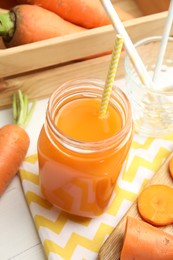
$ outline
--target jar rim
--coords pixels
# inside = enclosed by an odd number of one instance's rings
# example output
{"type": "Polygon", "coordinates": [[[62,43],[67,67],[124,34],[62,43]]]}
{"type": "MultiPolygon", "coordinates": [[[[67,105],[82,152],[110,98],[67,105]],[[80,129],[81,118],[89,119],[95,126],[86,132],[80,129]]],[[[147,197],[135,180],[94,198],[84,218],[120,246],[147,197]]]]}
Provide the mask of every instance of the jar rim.
{"type": "MultiPolygon", "coordinates": [[[[162,38],[162,36],[158,35],[160,36],[153,36],[144,38],[140,40],[133,44],[135,48],[141,46],[139,45],[150,43],[151,41],[155,41],[156,42],[161,40],[162,38]]],[[[147,88],[148,93],[149,93],[160,96],[162,95],[170,97],[171,96],[173,96],[173,91],[167,91],[154,89],[147,88]]],[[[137,83],[135,84],[139,84],[136,80],[132,75],[131,70],[129,64],[131,64],[130,58],[128,54],[125,58],[125,60],[124,64],[125,70],[130,78],[131,79],[132,79],[137,83]]],[[[140,86],[141,88],[146,90],[146,86],[141,82],[140,81],[140,86]]],[[[169,40],[172,42],[173,42],[173,37],[169,36],[168,39],[169,40]]]]}
{"type": "Polygon", "coordinates": [[[121,144],[124,135],[131,135],[132,129],[132,116],[130,116],[132,112],[130,102],[125,94],[121,89],[116,86],[115,85],[113,90],[112,88],[112,93],[120,96],[126,106],[126,109],[124,109],[125,113],[128,111],[128,116],[126,115],[126,121],[121,130],[114,135],[104,140],[95,141],[95,142],[91,141],[85,142],[87,141],[81,141],[70,137],[64,134],[57,128],[51,115],[51,113],[52,107],[57,96],[59,92],[63,90],[65,86],[67,89],[67,85],[80,83],[80,84],[84,83],[97,85],[99,89],[101,84],[102,86],[105,82],[100,79],[92,78],[83,79],[85,78],[78,78],[66,82],[57,88],[52,94],[48,102],[47,113],[47,121],[53,132],[54,136],[58,136],[63,139],[66,143],[70,142],[70,145],[83,147],[83,149],[87,149],[89,148],[94,150],[93,148],[97,149],[98,148],[102,147],[106,143],[108,147],[112,144],[116,144],[117,143],[121,144]]]}

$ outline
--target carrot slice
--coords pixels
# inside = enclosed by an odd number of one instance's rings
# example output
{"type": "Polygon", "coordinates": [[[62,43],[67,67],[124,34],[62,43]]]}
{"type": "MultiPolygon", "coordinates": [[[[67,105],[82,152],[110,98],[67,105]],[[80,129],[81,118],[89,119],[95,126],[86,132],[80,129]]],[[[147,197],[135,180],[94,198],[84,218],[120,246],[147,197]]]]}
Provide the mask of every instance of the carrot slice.
{"type": "Polygon", "coordinates": [[[169,162],[169,166],[168,164],[170,176],[173,178],[173,157],[172,157],[169,162]]]}
{"type": "Polygon", "coordinates": [[[124,239],[121,254],[120,260],[162,260],[172,260],[173,258],[173,236],[167,233],[162,230],[147,223],[131,217],[127,215],[126,223],[124,239]]]}
{"type": "Polygon", "coordinates": [[[173,189],[168,186],[164,185],[158,185],[152,185],[148,187],[142,191],[138,198],[137,205],[139,213],[144,220],[156,226],[162,226],[167,225],[173,223],[173,207],[172,205],[173,189]]]}

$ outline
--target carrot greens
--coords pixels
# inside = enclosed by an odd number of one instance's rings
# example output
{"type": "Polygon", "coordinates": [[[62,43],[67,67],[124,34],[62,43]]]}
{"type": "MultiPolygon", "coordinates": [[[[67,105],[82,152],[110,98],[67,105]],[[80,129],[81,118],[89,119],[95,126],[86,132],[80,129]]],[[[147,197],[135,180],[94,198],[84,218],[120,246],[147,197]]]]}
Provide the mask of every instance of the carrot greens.
{"type": "Polygon", "coordinates": [[[29,108],[29,104],[27,95],[23,94],[21,90],[18,90],[13,96],[13,100],[12,104],[13,110],[13,122],[18,125],[24,128],[26,128],[26,127],[30,120],[34,111],[36,103],[36,101],[35,99],[29,108]]]}

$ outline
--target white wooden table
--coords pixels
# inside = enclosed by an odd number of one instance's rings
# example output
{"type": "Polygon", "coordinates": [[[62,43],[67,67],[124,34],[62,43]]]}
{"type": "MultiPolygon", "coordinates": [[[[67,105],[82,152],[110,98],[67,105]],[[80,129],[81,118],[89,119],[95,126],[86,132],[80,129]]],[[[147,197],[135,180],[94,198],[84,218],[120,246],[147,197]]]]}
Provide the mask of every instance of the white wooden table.
{"type": "MultiPolygon", "coordinates": [[[[7,260],[11,259],[18,260],[44,260],[46,259],[42,245],[39,238],[31,215],[25,199],[19,177],[17,175],[10,184],[0,199],[0,260],[7,260]]],[[[42,100],[37,103],[36,109],[27,130],[32,140],[38,137],[39,129],[44,121],[44,117],[47,103],[47,100],[42,100]]],[[[0,110],[0,127],[6,124],[12,122],[12,114],[10,109],[8,110],[0,110]]],[[[31,141],[31,147],[33,145],[31,141]]]]}

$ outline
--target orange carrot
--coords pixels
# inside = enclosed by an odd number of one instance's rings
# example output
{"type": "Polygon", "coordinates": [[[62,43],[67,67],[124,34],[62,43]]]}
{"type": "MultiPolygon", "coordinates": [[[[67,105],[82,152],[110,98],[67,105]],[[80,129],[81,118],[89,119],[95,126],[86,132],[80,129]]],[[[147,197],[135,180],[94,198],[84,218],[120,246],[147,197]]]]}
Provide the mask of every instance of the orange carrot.
{"type": "MultiPolygon", "coordinates": [[[[62,17],[64,19],[75,24],[79,25],[88,29],[94,28],[110,24],[111,22],[106,13],[100,2],[100,0],[65,0],[61,1],[51,0],[16,0],[19,2],[17,3],[28,4],[37,5],[42,7],[55,13],[62,17]]],[[[122,9],[118,6],[116,4],[115,8],[119,16],[122,21],[127,20],[134,18],[131,14],[122,9]]]]}
{"type": "Polygon", "coordinates": [[[172,157],[169,162],[169,172],[171,177],[173,178],[173,157],[172,157]]]}
{"type": "Polygon", "coordinates": [[[10,124],[5,126],[0,129],[0,148],[1,146],[0,153],[0,172],[1,170],[0,178],[0,195],[1,195],[12,179],[16,174],[18,170],[20,165],[24,159],[29,146],[29,137],[24,129],[14,124],[10,124]]]}
{"type": "Polygon", "coordinates": [[[120,260],[172,260],[173,258],[173,236],[156,227],[144,222],[128,216],[126,221],[126,225],[124,239],[121,254],[120,260]]]}
{"type": "Polygon", "coordinates": [[[18,0],[19,3],[36,5],[40,6],[57,14],[63,18],[64,19],[73,23],[89,29],[98,27],[110,24],[110,21],[102,6],[102,5],[99,0],[65,0],[61,1],[53,0],[18,0]]]}
{"type": "Polygon", "coordinates": [[[43,8],[38,6],[28,5],[19,5],[14,7],[11,11],[5,14],[0,14],[0,35],[3,37],[6,47],[12,47],[20,45],[25,44],[31,43],[51,38],[68,34],[76,33],[85,30],[84,28],[78,26],[64,20],[57,15],[43,8]]]}
{"type": "Polygon", "coordinates": [[[157,185],[152,185],[144,189],[139,196],[137,201],[137,205],[139,213],[143,219],[149,223],[154,225],[157,226],[162,226],[167,225],[173,223],[173,210],[172,201],[173,193],[173,189],[168,186],[160,184],[157,185]]]}
{"type": "Polygon", "coordinates": [[[22,128],[25,127],[34,109],[35,101],[32,106],[28,111],[28,104],[27,97],[20,92],[19,90],[18,95],[14,95],[13,106],[13,110],[14,120],[15,124],[10,124],[3,126],[0,130],[0,197],[16,174],[20,166],[26,155],[27,151],[29,147],[30,140],[28,135],[26,131],[22,128]]]}

